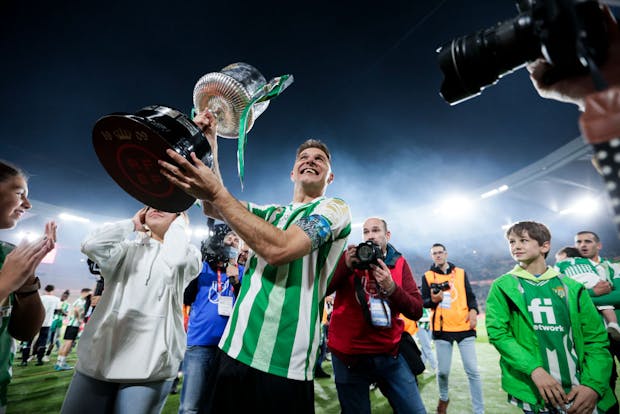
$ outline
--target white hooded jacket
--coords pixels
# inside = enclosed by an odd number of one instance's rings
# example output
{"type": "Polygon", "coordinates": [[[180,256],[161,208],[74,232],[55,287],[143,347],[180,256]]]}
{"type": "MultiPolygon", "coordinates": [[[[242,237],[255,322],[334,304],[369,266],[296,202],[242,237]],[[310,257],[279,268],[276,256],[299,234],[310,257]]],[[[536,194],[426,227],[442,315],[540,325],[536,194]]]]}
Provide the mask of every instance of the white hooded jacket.
{"type": "Polygon", "coordinates": [[[183,292],[188,283],[197,276],[201,268],[201,256],[197,248],[189,243],[184,218],[180,216],[170,225],[162,243],[148,237],[137,240],[126,240],[134,232],[134,225],[131,219],[103,226],[89,235],[82,244],[82,252],[99,265],[105,284],[102,296],[84,330],[78,345],[78,362],[75,368],[78,372],[100,380],[116,382],[149,382],[173,379],[176,375],[187,343],[182,314],[183,292]]]}

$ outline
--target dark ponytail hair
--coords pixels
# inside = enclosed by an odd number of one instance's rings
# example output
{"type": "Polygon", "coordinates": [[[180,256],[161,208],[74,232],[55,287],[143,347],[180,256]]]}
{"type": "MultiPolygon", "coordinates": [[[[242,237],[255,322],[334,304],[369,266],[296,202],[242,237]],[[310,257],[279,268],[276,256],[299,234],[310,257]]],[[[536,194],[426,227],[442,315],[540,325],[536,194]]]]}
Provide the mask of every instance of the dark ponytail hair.
{"type": "Polygon", "coordinates": [[[13,177],[17,176],[21,176],[27,178],[26,174],[20,169],[12,164],[2,160],[0,160],[0,182],[3,182],[13,177]]]}

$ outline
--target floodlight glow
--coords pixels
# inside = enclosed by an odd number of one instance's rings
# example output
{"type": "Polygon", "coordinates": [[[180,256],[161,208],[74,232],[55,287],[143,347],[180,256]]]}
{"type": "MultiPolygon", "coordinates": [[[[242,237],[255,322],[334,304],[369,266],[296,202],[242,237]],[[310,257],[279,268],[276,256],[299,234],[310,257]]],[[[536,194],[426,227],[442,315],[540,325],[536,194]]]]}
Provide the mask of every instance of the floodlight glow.
{"type": "Polygon", "coordinates": [[[495,195],[499,193],[500,192],[496,189],[494,189],[484,193],[480,196],[482,199],[490,197],[495,195]]]}
{"type": "Polygon", "coordinates": [[[439,203],[439,207],[433,210],[435,215],[441,215],[448,218],[455,217],[461,217],[471,212],[473,208],[473,202],[465,197],[461,196],[451,196],[444,199],[439,203]]]}
{"type": "Polygon", "coordinates": [[[598,200],[590,197],[586,197],[576,202],[568,208],[564,209],[559,212],[560,215],[572,214],[591,215],[598,211],[600,207],[600,204],[598,200]]]}
{"type": "Polygon", "coordinates": [[[90,220],[86,218],[67,213],[61,213],[57,216],[63,220],[70,221],[74,221],[79,222],[86,223],[90,222],[90,220]]]}
{"type": "Polygon", "coordinates": [[[480,198],[484,199],[498,194],[507,191],[509,188],[509,186],[504,184],[499,187],[496,188],[486,192],[481,195],[480,198]]]}
{"type": "Polygon", "coordinates": [[[192,235],[200,239],[208,237],[210,232],[208,227],[202,226],[198,226],[198,227],[192,229],[192,235]]]}

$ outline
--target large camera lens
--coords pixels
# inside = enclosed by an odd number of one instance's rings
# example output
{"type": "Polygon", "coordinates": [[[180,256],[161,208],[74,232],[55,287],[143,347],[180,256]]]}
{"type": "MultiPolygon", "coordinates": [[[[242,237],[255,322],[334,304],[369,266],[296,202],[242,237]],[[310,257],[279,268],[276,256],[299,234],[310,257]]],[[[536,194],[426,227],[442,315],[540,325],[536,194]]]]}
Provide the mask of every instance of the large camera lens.
{"type": "Polygon", "coordinates": [[[376,260],[375,250],[372,244],[360,244],[357,249],[357,256],[359,260],[363,262],[368,263],[372,262],[376,260]]]}
{"type": "Polygon", "coordinates": [[[438,49],[438,61],[444,76],[440,94],[449,104],[456,104],[480,94],[484,88],[497,82],[500,77],[539,57],[543,57],[553,66],[541,80],[549,85],[560,79],[575,75],[588,73],[588,68],[584,63],[584,57],[588,56],[599,65],[606,60],[608,45],[607,31],[604,16],[596,0],[520,0],[518,8],[521,13],[512,19],[499,23],[495,26],[456,39],[438,49]]]}
{"type": "Polygon", "coordinates": [[[361,269],[369,269],[371,264],[378,264],[377,259],[384,257],[380,247],[372,241],[368,240],[359,244],[356,249],[356,256],[359,261],[358,263],[354,263],[354,267],[361,269]]]}
{"type": "Polygon", "coordinates": [[[440,94],[449,104],[455,104],[480,94],[483,88],[496,82],[502,75],[513,70],[540,55],[540,43],[534,34],[531,13],[525,12],[510,20],[500,23],[493,27],[479,31],[475,33],[458,38],[438,49],[438,61],[444,76],[440,94]]]}

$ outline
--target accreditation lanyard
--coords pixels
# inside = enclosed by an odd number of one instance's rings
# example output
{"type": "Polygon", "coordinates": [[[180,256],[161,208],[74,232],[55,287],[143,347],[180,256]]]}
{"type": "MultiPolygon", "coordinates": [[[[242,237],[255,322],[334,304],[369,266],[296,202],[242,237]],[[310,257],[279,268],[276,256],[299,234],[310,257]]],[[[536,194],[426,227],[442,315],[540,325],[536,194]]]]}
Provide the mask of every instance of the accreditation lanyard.
{"type": "Polygon", "coordinates": [[[221,293],[222,289],[221,275],[221,271],[218,267],[217,272],[217,289],[218,293],[221,293]]]}

